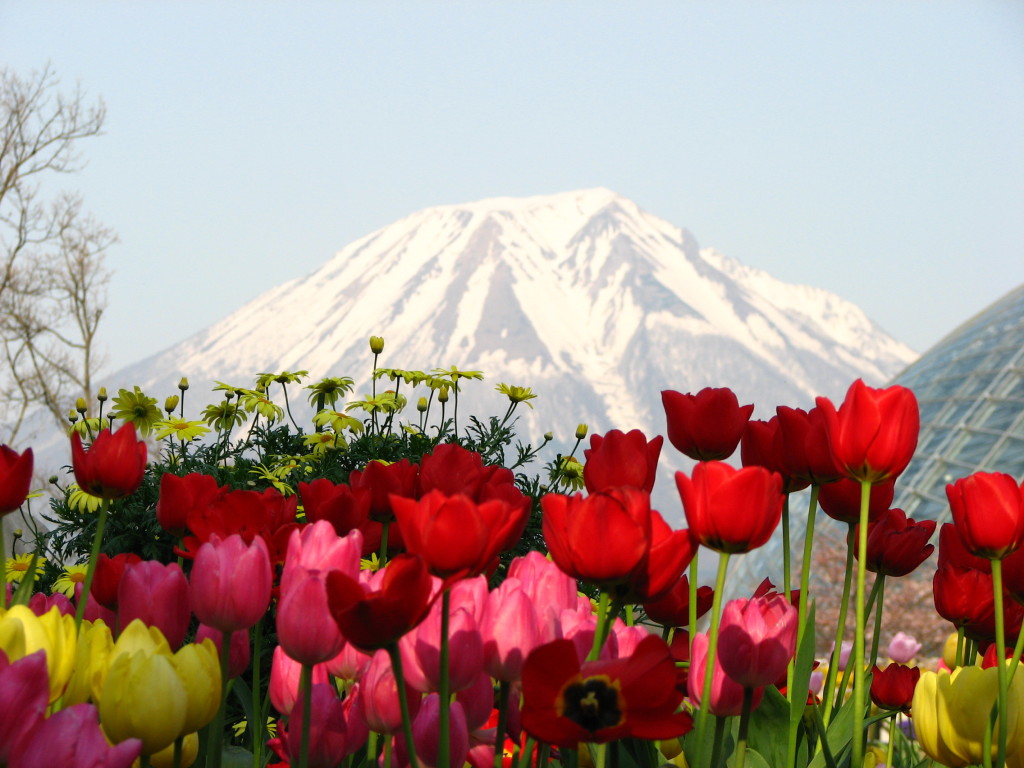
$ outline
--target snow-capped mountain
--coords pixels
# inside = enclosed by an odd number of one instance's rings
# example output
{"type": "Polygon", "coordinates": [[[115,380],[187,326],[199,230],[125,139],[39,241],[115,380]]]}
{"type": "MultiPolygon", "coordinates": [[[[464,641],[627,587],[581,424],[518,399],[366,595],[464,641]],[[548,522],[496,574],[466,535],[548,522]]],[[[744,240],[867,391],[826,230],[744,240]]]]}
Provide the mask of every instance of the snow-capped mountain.
{"type": "Polygon", "coordinates": [[[531,387],[539,396],[532,424],[539,429],[571,434],[577,422],[588,422],[593,430],[640,427],[651,433],[664,431],[659,392],[667,388],[691,392],[706,386],[729,386],[767,418],[778,404],[809,406],[818,393],[838,398],[856,376],[880,385],[914,358],[914,352],[879,329],[854,305],[820,289],[786,284],[715,251],[701,248],[691,233],[654,216],[605,188],[526,198],[500,198],[426,209],[355,241],[310,274],[272,289],[211,327],[110,377],[114,387],[137,384],[155,397],[173,394],[179,377],[186,374],[200,398],[204,379],[248,385],[257,372],[306,369],[314,380],[325,375],[350,375],[358,381],[367,379],[370,365],[367,337],[384,336],[387,345],[380,365],[422,370],[449,365],[484,371],[490,386],[466,385],[495,399],[489,412],[504,410],[500,395],[490,391],[498,381],[531,387]]]}

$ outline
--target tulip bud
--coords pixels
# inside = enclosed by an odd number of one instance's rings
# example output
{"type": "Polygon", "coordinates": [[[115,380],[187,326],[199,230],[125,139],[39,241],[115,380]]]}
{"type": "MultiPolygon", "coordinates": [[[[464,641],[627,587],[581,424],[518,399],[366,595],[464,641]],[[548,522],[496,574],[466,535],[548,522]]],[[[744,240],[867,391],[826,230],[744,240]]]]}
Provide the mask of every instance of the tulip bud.
{"type": "Polygon", "coordinates": [[[377,336],[371,336],[369,339],[369,343],[371,351],[374,355],[379,355],[384,350],[384,338],[377,336]]]}
{"type": "Polygon", "coordinates": [[[576,439],[581,440],[585,439],[588,433],[588,425],[584,423],[580,423],[577,427],[575,433],[576,439]]]}
{"type": "Polygon", "coordinates": [[[173,395],[166,398],[164,406],[164,410],[169,414],[173,413],[173,412],[177,407],[180,399],[178,395],[173,395]]]}
{"type": "Polygon", "coordinates": [[[87,403],[83,397],[79,397],[76,399],[75,410],[80,414],[85,414],[87,410],[87,403]]]}
{"type": "Polygon", "coordinates": [[[178,384],[178,388],[183,392],[189,390],[189,383],[187,377],[182,377],[178,384]]]}

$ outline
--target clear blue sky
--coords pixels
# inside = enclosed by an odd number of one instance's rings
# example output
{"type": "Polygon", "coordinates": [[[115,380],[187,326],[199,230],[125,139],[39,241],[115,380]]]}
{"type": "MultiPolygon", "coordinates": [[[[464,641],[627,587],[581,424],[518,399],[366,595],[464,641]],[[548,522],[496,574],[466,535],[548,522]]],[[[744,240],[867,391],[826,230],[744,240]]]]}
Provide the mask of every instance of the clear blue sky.
{"type": "Polygon", "coordinates": [[[376,3],[0,2],[0,64],[25,74],[50,62],[69,89],[77,83],[109,106],[106,134],[80,145],[90,163],[83,173],[60,181],[83,194],[89,210],[121,235],[107,262],[114,273],[102,339],[112,370],[170,345],[223,317],[263,291],[315,268],[348,242],[420,208],[493,196],[542,194],[606,185],[696,235],[699,241],[785,280],[825,287],[859,304],[888,331],[920,351],[1024,279],[1024,4],[1013,0],[841,2],[403,2],[376,3]]]}

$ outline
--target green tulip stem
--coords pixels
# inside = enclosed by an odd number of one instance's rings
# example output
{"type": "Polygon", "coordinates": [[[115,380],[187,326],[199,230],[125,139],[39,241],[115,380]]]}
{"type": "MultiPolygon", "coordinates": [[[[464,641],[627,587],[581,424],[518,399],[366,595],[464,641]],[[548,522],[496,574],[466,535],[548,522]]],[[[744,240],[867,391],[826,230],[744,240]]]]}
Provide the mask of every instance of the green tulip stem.
{"type": "Polygon", "coordinates": [[[713,672],[716,655],[720,621],[721,597],[726,575],[730,553],[724,552],[719,554],[719,563],[713,600],[711,622],[708,638],[701,700],[696,724],[697,756],[694,765],[701,766],[705,765],[703,758],[704,736],[706,729],[706,722],[710,707],[713,672]]]}
{"type": "Polygon", "coordinates": [[[450,589],[445,589],[442,595],[440,651],[439,716],[438,722],[439,734],[437,765],[447,768],[450,762],[450,708],[449,649],[450,589]]]}
{"type": "Polygon", "coordinates": [[[182,748],[184,736],[178,736],[173,743],[173,768],[181,768],[182,748]]]}
{"type": "Polygon", "coordinates": [[[688,638],[691,645],[696,632],[697,618],[697,598],[699,571],[698,566],[699,546],[694,554],[689,567],[689,580],[688,589],[689,593],[688,600],[688,638]]]}
{"type": "Polygon", "coordinates": [[[587,658],[588,661],[598,660],[600,651],[605,639],[605,625],[608,620],[609,611],[611,599],[610,594],[606,591],[602,590],[600,594],[599,602],[597,610],[597,621],[591,650],[587,658]]]}
{"type": "Polygon", "coordinates": [[[993,591],[994,595],[996,645],[997,659],[998,689],[998,738],[997,765],[1001,767],[1005,765],[1007,746],[1008,716],[1008,689],[1004,617],[1002,565],[1001,560],[996,559],[992,561],[993,591]]]}
{"type": "MultiPolygon", "coordinates": [[[[525,746],[520,755],[518,765],[522,768],[530,768],[536,743],[532,737],[528,737],[525,746]]],[[[441,764],[439,762],[437,767],[441,768],[441,764]]]]}
{"type": "Polygon", "coordinates": [[[77,605],[75,617],[76,633],[81,626],[92,585],[108,513],[111,501],[104,498],[101,502],[89,562],[88,560],[86,575],[77,605]]]}
{"type": "Polygon", "coordinates": [[[303,714],[301,726],[300,749],[297,764],[298,768],[307,768],[311,728],[312,690],[312,683],[313,665],[304,663],[301,668],[300,677],[300,692],[303,698],[303,714]]]}
{"type": "Polygon", "coordinates": [[[1021,656],[1024,651],[1024,623],[1022,623],[1021,629],[1018,635],[1014,650],[1013,658],[1010,666],[1007,683],[1008,688],[1012,683],[1013,677],[1021,660],[1021,656]]]}
{"type": "Polygon", "coordinates": [[[389,536],[390,521],[382,522],[382,528],[380,549],[380,553],[379,557],[380,561],[380,567],[383,567],[387,562],[387,555],[389,536]]]}
{"type": "Polygon", "coordinates": [[[224,632],[222,635],[220,652],[221,686],[220,704],[212,721],[209,726],[209,739],[207,749],[207,768],[219,768],[222,760],[225,712],[228,689],[228,674],[230,659],[230,652],[231,632],[224,632]]]}
{"type": "Polygon", "coordinates": [[[262,768],[265,720],[260,696],[261,688],[261,663],[263,628],[263,617],[261,617],[253,629],[252,676],[252,716],[253,722],[250,729],[252,745],[253,761],[253,768],[262,768]]]}
{"type": "Polygon", "coordinates": [[[790,525],[789,502],[789,494],[785,493],[783,497],[783,503],[781,519],[782,529],[783,557],[783,594],[788,602],[791,596],[791,546],[790,525]]]}
{"type": "Polygon", "coordinates": [[[900,711],[895,711],[892,715],[890,719],[887,750],[886,766],[893,766],[894,747],[897,736],[897,726],[896,721],[900,711]]]}
{"type": "Polygon", "coordinates": [[[507,728],[507,724],[508,704],[510,685],[509,681],[501,680],[499,686],[497,709],[498,716],[495,733],[494,760],[494,768],[502,768],[503,764],[505,735],[507,728]]]}
{"type": "MultiPolygon", "coordinates": [[[[412,723],[407,698],[405,694],[405,683],[400,652],[397,643],[393,642],[387,648],[391,662],[396,684],[402,720],[403,734],[406,745],[410,768],[419,768],[416,756],[412,733],[412,723]]],[[[390,751],[391,739],[385,739],[385,765],[390,766],[390,751]]]]}
{"type": "Polygon", "coordinates": [[[747,746],[747,741],[749,724],[751,713],[754,689],[750,687],[745,687],[738,734],[738,739],[735,763],[733,768],[744,768],[747,746]]]}
{"type": "MultiPolygon", "coordinates": [[[[801,564],[800,587],[798,602],[798,630],[796,648],[800,648],[806,630],[807,608],[809,579],[816,514],[820,486],[815,483],[811,487],[801,564]]],[[[797,739],[800,721],[791,719],[787,743],[787,767],[794,768],[796,761],[797,739]]],[[[793,707],[793,681],[795,666],[795,656],[788,665],[787,678],[787,702],[793,707]]]]}
{"type": "Polygon", "coordinates": [[[884,598],[885,574],[877,574],[874,583],[870,600],[877,603],[874,605],[875,617],[870,660],[870,664],[865,668],[871,669],[875,666],[877,662],[880,637],[882,626],[884,598]]]}
{"type": "Polygon", "coordinates": [[[2,590],[2,595],[0,595],[0,608],[6,609],[8,606],[7,600],[6,577],[6,562],[7,556],[3,530],[2,519],[0,519],[0,590],[2,590]]]}
{"type": "Polygon", "coordinates": [[[857,541],[857,574],[856,625],[855,644],[853,657],[847,664],[854,663],[853,697],[852,754],[851,766],[859,766],[863,765],[865,704],[864,669],[865,656],[864,633],[866,617],[865,612],[866,605],[865,592],[868,524],[871,483],[861,479],[861,493],[860,516],[857,541]]]}
{"type": "Polygon", "coordinates": [[[723,716],[715,716],[715,727],[712,745],[712,752],[710,766],[718,766],[720,761],[722,748],[724,740],[724,736],[727,717],[723,716]]]}
{"type": "MultiPolygon", "coordinates": [[[[595,750],[596,754],[594,762],[595,768],[606,768],[607,762],[607,743],[598,743],[595,750]]],[[[528,763],[526,768],[530,768],[528,763]]]]}
{"type": "MultiPolygon", "coordinates": [[[[964,625],[959,625],[957,632],[957,645],[955,662],[957,667],[963,666],[966,655],[965,638],[965,629],[964,625]]],[[[1024,624],[1022,624],[1022,634],[1024,634],[1024,624]]]]}
{"type": "Polygon", "coordinates": [[[847,538],[847,554],[843,588],[832,654],[829,663],[822,701],[824,706],[823,719],[823,726],[827,729],[829,724],[834,703],[833,699],[837,674],[839,669],[840,657],[845,628],[852,581],[854,545],[853,528],[852,523],[847,538]]]}

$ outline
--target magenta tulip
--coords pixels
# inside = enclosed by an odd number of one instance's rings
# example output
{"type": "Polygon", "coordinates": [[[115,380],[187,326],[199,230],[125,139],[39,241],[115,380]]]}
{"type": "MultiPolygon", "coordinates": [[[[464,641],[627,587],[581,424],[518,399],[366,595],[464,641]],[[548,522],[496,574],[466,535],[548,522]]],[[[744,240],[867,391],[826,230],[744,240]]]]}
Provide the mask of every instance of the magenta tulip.
{"type": "Polygon", "coordinates": [[[159,628],[164,635],[172,649],[178,649],[184,640],[191,617],[189,584],[180,566],[176,562],[165,565],[156,561],[140,561],[126,567],[118,587],[117,625],[125,628],[133,619],[141,619],[145,624],[159,628]]]}
{"type": "MultiPolygon", "coordinates": [[[[282,647],[276,646],[273,653],[269,683],[269,694],[272,706],[281,714],[286,717],[290,715],[299,697],[300,678],[302,665],[287,655],[282,647]]],[[[328,683],[329,679],[325,664],[317,664],[313,666],[312,682],[314,686],[319,683],[328,683]]]]}
{"type": "MultiPolygon", "coordinates": [[[[741,714],[743,701],[743,686],[728,676],[723,669],[716,654],[712,677],[711,699],[708,706],[708,711],[717,716],[735,716],[741,714]]],[[[689,696],[696,707],[701,707],[702,688],[707,660],[708,638],[706,634],[701,633],[693,637],[689,671],[687,683],[689,696]]],[[[763,695],[763,688],[755,688],[751,708],[757,708],[763,695]]]]}
{"type": "MultiPolygon", "coordinates": [[[[392,734],[401,729],[402,725],[401,709],[396,681],[388,651],[378,650],[374,654],[361,679],[360,689],[363,693],[361,699],[364,715],[370,730],[383,734],[392,734]]],[[[420,705],[421,695],[406,684],[404,692],[411,717],[415,717],[420,705]]]]}
{"type": "Polygon", "coordinates": [[[38,651],[10,663],[6,654],[0,650],[0,765],[6,765],[12,753],[42,720],[49,704],[49,690],[46,651],[38,651]]]}
{"type": "MultiPolygon", "coordinates": [[[[241,675],[249,666],[251,658],[250,640],[248,630],[232,631],[229,651],[228,678],[232,679],[241,675]]],[[[222,649],[223,634],[220,630],[201,623],[196,631],[195,644],[201,644],[204,639],[209,638],[214,642],[219,655],[222,649]]]]}
{"type": "Polygon", "coordinates": [[[488,595],[481,628],[484,645],[485,662],[490,675],[499,680],[511,682],[521,678],[522,665],[529,653],[544,642],[544,635],[537,616],[537,608],[517,578],[506,578],[502,584],[488,595]]]}
{"type": "Polygon", "coordinates": [[[114,746],[109,745],[100,726],[96,708],[90,704],[83,703],[74,705],[58,712],[40,723],[28,737],[15,746],[7,764],[9,768],[39,768],[43,766],[74,766],[78,768],[130,768],[141,753],[142,743],[138,738],[130,738],[114,746]]]}
{"type": "Polygon", "coordinates": [[[726,674],[743,687],[755,688],[774,683],[785,676],[789,662],[795,654],[798,623],[797,610],[783,597],[776,592],[761,597],[731,600],[725,605],[721,618],[717,658],[726,674]]]}

